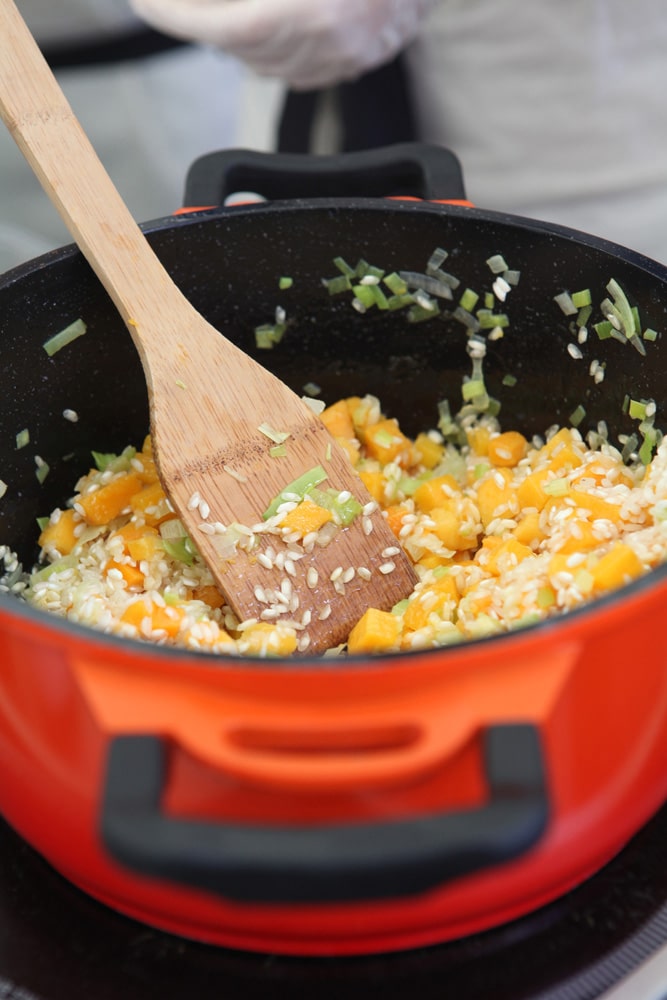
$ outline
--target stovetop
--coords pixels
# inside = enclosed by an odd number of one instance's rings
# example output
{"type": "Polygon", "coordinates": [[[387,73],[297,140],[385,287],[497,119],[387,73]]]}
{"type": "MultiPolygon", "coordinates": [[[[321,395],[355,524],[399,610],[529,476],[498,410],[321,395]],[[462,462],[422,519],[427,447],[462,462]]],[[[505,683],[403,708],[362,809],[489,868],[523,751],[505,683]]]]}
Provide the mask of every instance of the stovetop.
{"type": "Polygon", "coordinates": [[[455,942],[399,954],[339,959],[306,959],[254,955],[201,945],[147,928],[100,905],[64,880],[5,824],[0,821],[0,1000],[182,1000],[292,998],[392,1000],[418,996],[422,1000],[591,1000],[609,992],[610,1000],[663,1000],[667,993],[654,984],[667,964],[658,962],[667,943],[667,806],[600,873],[565,896],[533,914],[496,929],[455,942]],[[632,970],[644,970],[644,980],[653,969],[652,992],[639,992],[641,986],[623,987],[624,976],[632,970]]]}

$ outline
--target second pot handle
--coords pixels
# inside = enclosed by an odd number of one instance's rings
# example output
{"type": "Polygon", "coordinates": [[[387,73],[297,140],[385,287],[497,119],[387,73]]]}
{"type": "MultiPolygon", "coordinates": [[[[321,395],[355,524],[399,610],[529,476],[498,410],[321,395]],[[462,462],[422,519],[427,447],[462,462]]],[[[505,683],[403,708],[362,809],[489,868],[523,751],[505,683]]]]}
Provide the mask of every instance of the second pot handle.
{"type": "Polygon", "coordinates": [[[269,903],[322,903],[388,898],[428,891],[443,882],[520,856],[536,843],[545,829],[548,816],[548,799],[538,730],[531,724],[490,725],[483,733],[483,759],[490,800],[480,807],[372,823],[342,823],[302,826],[270,826],[176,818],[164,815],[160,807],[166,768],[166,746],[160,736],[128,735],[112,739],[102,805],[101,838],[112,857],[134,872],[212,891],[237,901],[269,903]]]}
{"type": "Polygon", "coordinates": [[[222,150],[204,155],[192,164],[187,175],[184,198],[184,206],[222,206],[229,196],[237,192],[253,192],[270,201],[284,199],[326,197],[411,197],[428,200],[465,200],[466,196],[460,163],[454,153],[442,147],[421,143],[402,143],[358,152],[327,155],[267,153],[243,149],[222,150]]]}

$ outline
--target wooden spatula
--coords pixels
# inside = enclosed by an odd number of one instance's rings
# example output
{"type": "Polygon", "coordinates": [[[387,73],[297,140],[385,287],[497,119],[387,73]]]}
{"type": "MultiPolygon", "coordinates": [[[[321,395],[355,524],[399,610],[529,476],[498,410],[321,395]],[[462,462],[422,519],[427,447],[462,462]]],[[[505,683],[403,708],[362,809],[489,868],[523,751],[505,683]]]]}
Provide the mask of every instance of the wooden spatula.
{"type": "Polygon", "coordinates": [[[413,589],[415,572],[345,456],[316,415],[297,395],[226,339],[191,306],[159,262],[106,173],[12,0],[0,0],[0,108],[4,122],[122,316],[139,352],[147,380],[153,441],[162,483],[171,502],[238,618],[295,623],[301,652],[319,652],[341,643],[367,607],[389,608],[413,589]],[[274,498],[312,469],[327,476],[319,486],[351,493],[365,509],[348,525],[337,530],[326,546],[327,535],[305,545],[256,529],[274,498]],[[266,434],[267,429],[287,434],[284,457],[271,457],[274,442],[266,434]]]}

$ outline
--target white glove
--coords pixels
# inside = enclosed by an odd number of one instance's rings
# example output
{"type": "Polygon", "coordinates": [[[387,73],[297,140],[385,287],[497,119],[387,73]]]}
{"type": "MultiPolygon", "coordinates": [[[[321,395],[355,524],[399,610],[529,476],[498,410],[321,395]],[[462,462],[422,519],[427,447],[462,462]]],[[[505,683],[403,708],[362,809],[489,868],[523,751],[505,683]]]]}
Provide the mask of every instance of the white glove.
{"type": "Polygon", "coordinates": [[[234,55],[261,75],[277,77],[295,89],[316,89],[354,78],[390,60],[417,35],[421,21],[436,0],[130,0],[135,12],[157,29],[183,39],[214,45],[234,55]]]}

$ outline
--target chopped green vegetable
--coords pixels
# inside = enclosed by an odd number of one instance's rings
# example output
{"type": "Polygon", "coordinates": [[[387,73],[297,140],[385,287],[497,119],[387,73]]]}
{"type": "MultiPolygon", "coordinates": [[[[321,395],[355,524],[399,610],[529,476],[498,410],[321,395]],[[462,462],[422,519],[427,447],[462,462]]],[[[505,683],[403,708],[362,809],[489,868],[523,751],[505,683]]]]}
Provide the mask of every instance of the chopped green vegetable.
{"type": "Polygon", "coordinates": [[[176,539],[163,539],[162,544],[165,552],[173,558],[187,565],[192,565],[194,561],[194,555],[192,543],[189,538],[186,536],[176,539]]]}
{"type": "Polygon", "coordinates": [[[50,522],[50,516],[45,516],[43,517],[37,517],[36,519],[39,529],[40,527],[40,532],[43,531],[50,522]]]}
{"type": "Polygon", "coordinates": [[[272,349],[275,345],[281,341],[286,329],[286,323],[275,323],[273,324],[264,324],[260,325],[255,328],[255,342],[258,349],[272,349]]]}
{"type": "Polygon", "coordinates": [[[590,289],[585,289],[571,294],[571,299],[575,307],[578,309],[592,305],[592,298],[590,289]]]}
{"type": "Polygon", "coordinates": [[[580,425],[586,414],[586,410],[580,403],[571,414],[570,419],[572,426],[577,427],[580,425]]]}
{"type": "Polygon", "coordinates": [[[643,420],[646,415],[646,403],[632,399],[629,400],[629,416],[633,419],[643,420]]]}
{"type": "Polygon", "coordinates": [[[569,490],[569,483],[566,477],[559,477],[548,482],[543,486],[544,492],[553,497],[559,497],[566,496],[569,490]]]}
{"type": "Polygon", "coordinates": [[[54,355],[63,348],[87,332],[87,327],[82,319],[78,319],[43,343],[43,348],[50,357],[54,355]]]}
{"type": "Polygon", "coordinates": [[[479,294],[467,287],[460,297],[459,303],[462,308],[470,312],[474,309],[479,299],[479,294]]]}
{"type": "Polygon", "coordinates": [[[356,275],[355,269],[350,265],[340,256],[334,258],[333,263],[342,274],[350,278],[356,275]]]}
{"type": "Polygon", "coordinates": [[[337,295],[349,290],[353,287],[349,275],[343,274],[330,279],[323,279],[323,283],[329,292],[330,295],[337,295]]]}
{"type": "Polygon", "coordinates": [[[650,328],[646,328],[643,333],[643,339],[650,342],[654,342],[657,340],[658,334],[656,330],[650,328]]]}
{"type": "Polygon", "coordinates": [[[74,553],[70,553],[32,574],[31,581],[31,586],[38,582],[44,581],[54,574],[60,573],[68,570],[76,568],[80,557],[74,553]]]}
{"type": "Polygon", "coordinates": [[[39,456],[35,456],[36,468],[35,474],[40,485],[43,484],[50,472],[50,465],[39,456]]]}
{"type": "Polygon", "coordinates": [[[353,496],[345,497],[344,493],[341,501],[341,492],[331,488],[324,491],[315,488],[307,491],[308,498],[318,506],[331,512],[335,522],[347,527],[362,511],[362,506],[353,496]]]}
{"type": "Polygon", "coordinates": [[[508,270],[508,266],[501,254],[496,254],[487,259],[486,262],[493,274],[500,274],[508,270]]]}
{"type": "Polygon", "coordinates": [[[494,313],[485,309],[481,309],[477,311],[477,316],[481,329],[490,329],[495,327],[506,328],[509,324],[509,317],[503,313],[494,313]]]}
{"type": "Polygon", "coordinates": [[[266,423],[262,423],[257,429],[264,435],[276,444],[281,444],[289,438],[290,434],[289,432],[275,430],[271,426],[266,423]]]}
{"type": "Polygon", "coordinates": [[[312,468],[284,487],[283,489],[273,500],[262,516],[265,521],[275,515],[279,506],[284,502],[284,494],[290,494],[295,495],[303,499],[304,496],[329,477],[321,464],[312,468]]]}
{"type": "Polygon", "coordinates": [[[507,374],[503,376],[502,383],[505,386],[510,387],[514,387],[517,383],[517,377],[511,374],[507,374]]]}
{"type": "Polygon", "coordinates": [[[30,439],[29,429],[25,428],[16,434],[16,450],[20,449],[24,447],[29,443],[30,439]]]}
{"type": "Polygon", "coordinates": [[[103,453],[92,451],[91,454],[98,470],[103,472],[108,470],[114,472],[123,471],[127,471],[130,467],[131,460],[136,456],[136,449],[132,446],[128,446],[118,455],[114,453],[103,453]]]}
{"type": "Polygon", "coordinates": [[[284,444],[280,444],[270,448],[269,453],[270,457],[274,458],[285,457],[287,453],[287,449],[284,444]]]}
{"type": "Polygon", "coordinates": [[[462,396],[465,401],[471,401],[486,394],[486,390],[483,380],[477,379],[469,379],[462,384],[462,396]]]}
{"type": "Polygon", "coordinates": [[[407,294],[408,288],[406,282],[396,272],[392,272],[389,274],[384,276],[383,282],[391,292],[396,296],[402,296],[407,294]]]}
{"type": "Polygon", "coordinates": [[[281,276],[279,280],[279,290],[286,290],[292,287],[293,283],[293,278],[286,276],[281,276]]]}

